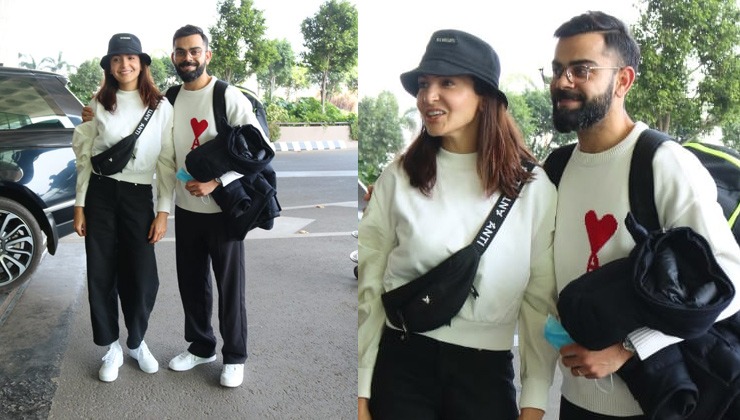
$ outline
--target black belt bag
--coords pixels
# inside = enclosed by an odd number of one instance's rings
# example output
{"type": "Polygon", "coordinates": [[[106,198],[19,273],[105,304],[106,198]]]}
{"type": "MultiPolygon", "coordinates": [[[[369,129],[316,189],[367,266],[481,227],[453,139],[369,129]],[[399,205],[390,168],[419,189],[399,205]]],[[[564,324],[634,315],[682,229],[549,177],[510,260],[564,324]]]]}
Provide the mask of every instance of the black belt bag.
{"type": "Polygon", "coordinates": [[[133,133],[122,139],[111,147],[101,153],[90,158],[92,167],[95,173],[103,175],[111,175],[122,171],[128,163],[133,155],[134,150],[137,139],[146,126],[154,111],[152,108],[148,108],[133,133]]]}
{"type": "MultiPolygon", "coordinates": [[[[516,199],[501,195],[472,243],[459,250],[423,275],[402,286],[382,294],[381,298],[385,309],[386,315],[391,324],[405,332],[425,332],[450,324],[452,318],[459,312],[469,295],[477,298],[478,294],[473,284],[481,257],[493,239],[516,199]]],[[[533,164],[528,162],[524,164],[529,171],[533,170],[533,164]]],[[[517,196],[521,190],[523,183],[519,184],[517,196]]]]}

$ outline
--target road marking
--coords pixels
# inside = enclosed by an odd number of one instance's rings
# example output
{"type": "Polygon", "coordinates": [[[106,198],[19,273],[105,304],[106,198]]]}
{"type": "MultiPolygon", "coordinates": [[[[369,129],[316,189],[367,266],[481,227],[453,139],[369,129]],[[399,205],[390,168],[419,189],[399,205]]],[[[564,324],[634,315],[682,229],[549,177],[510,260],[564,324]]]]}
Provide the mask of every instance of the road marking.
{"type": "MultiPolygon", "coordinates": [[[[254,229],[247,234],[246,240],[277,239],[310,238],[351,236],[352,231],[329,232],[318,232],[314,233],[309,231],[305,232],[305,228],[317,219],[280,216],[274,220],[274,227],[270,230],[254,229]],[[304,233],[299,232],[304,231],[304,233]]],[[[67,235],[59,241],[64,242],[84,242],[84,237],[80,237],[75,235],[67,235]]],[[[333,206],[355,207],[357,202],[343,202],[341,203],[324,204],[324,206],[335,205],[333,206]]],[[[175,237],[165,237],[158,242],[175,242],[175,237]]],[[[289,209],[310,208],[315,208],[316,204],[311,206],[305,206],[293,207],[289,209]]],[[[285,207],[283,211],[288,210],[285,207]]]]}
{"type": "Polygon", "coordinates": [[[344,149],[348,148],[345,142],[340,140],[316,140],[314,141],[293,141],[273,142],[276,151],[291,151],[314,150],[323,150],[344,149]]]}
{"type": "Polygon", "coordinates": [[[357,170],[346,170],[342,171],[282,171],[276,172],[276,176],[279,178],[312,177],[357,177],[357,170]]]}
{"type": "Polygon", "coordinates": [[[300,209],[317,208],[321,206],[326,207],[330,206],[341,207],[348,207],[352,208],[357,207],[357,201],[346,201],[348,202],[343,202],[327,203],[307,205],[300,206],[286,207],[282,207],[282,211],[300,209]]]}

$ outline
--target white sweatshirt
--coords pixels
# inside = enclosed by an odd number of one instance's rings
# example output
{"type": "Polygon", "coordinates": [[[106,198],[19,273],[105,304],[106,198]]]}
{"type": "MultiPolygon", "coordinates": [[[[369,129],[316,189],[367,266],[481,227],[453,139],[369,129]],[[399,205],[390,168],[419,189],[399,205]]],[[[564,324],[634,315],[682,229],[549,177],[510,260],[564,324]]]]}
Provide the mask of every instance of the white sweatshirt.
{"type": "MultiPolygon", "coordinates": [[[[117,90],[116,95],[116,108],[113,113],[108,111],[94,98],[90,104],[94,113],[94,119],[77,127],[73,140],[77,167],[76,206],[84,206],[89,179],[92,169],[90,157],[99,154],[133,132],[140,122],[147,108],[141,99],[138,90],[130,91],[117,90]]],[[[158,182],[157,189],[157,211],[170,212],[172,207],[172,196],[175,177],[174,149],[172,133],[173,123],[173,108],[164,98],[160,103],[137,140],[132,158],[122,172],[107,176],[120,181],[151,185],[156,169],[158,182]]]]}
{"type": "MultiPolygon", "coordinates": [[[[209,84],[197,91],[186,90],[183,86],[180,90],[174,104],[174,137],[177,167],[185,168],[186,156],[194,148],[216,137],[217,133],[217,125],[215,121],[213,109],[213,92],[217,78],[212,76],[209,84]]],[[[233,126],[251,124],[263,132],[254,112],[250,102],[235,86],[229,86],[226,90],[225,94],[226,116],[229,124],[233,126]]],[[[183,182],[178,179],[176,187],[176,205],[189,211],[201,213],[217,213],[222,211],[211,197],[195,197],[188,193],[183,182]]],[[[234,172],[229,172],[221,177],[224,186],[242,176],[234,172]]]]}
{"type": "MultiPolygon", "coordinates": [[[[623,223],[629,209],[628,187],[629,169],[633,150],[640,133],[648,127],[643,123],[638,123],[623,141],[606,151],[594,154],[583,153],[576,147],[563,173],[558,190],[557,222],[555,236],[555,267],[559,292],[571,281],[585,273],[589,264],[601,266],[613,260],[627,256],[636,244],[623,223]]],[[[666,228],[689,226],[707,239],[715,253],[717,260],[734,284],[736,289],[740,288],[740,250],[716,201],[716,186],[706,170],[694,155],[675,142],[666,142],[656,150],[653,163],[656,206],[661,224],[666,228]]],[[[563,376],[562,394],[571,402],[592,412],[615,416],[638,416],[642,411],[622,380],[615,374],[612,379],[601,379],[598,387],[593,380],[573,376],[569,370],[561,365],[563,376]]],[[[681,340],[653,330],[641,329],[629,334],[642,360],[659,350],[681,340]]],[[[740,310],[740,296],[736,295],[733,301],[721,314],[722,319],[740,310]]]]}
{"type": "MultiPolygon", "coordinates": [[[[420,276],[458,250],[472,242],[500,194],[487,197],[476,169],[477,154],[455,154],[441,149],[437,156],[437,179],[430,198],[410,186],[408,177],[397,161],[388,166],[377,181],[370,201],[359,227],[358,344],[358,396],[370,398],[370,386],[380,338],[386,319],[380,296],[383,292],[396,288],[420,276]]],[[[522,367],[522,385],[521,406],[546,409],[549,389],[557,355],[543,337],[543,327],[547,313],[554,313],[555,288],[552,255],[556,191],[540,167],[535,169],[536,179],[526,185],[481,260],[474,284],[480,296],[476,299],[469,298],[451,324],[423,334],[439,341],[477,349],[496,350],[511,350],[518,319],[522,367]]]]}

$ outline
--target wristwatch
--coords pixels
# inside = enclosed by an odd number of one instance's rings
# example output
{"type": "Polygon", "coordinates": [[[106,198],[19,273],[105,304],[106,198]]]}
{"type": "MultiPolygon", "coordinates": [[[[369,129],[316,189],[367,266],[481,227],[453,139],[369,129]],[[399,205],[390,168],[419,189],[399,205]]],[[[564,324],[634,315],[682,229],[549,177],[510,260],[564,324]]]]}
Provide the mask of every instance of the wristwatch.
{"type": "Polygon", "coordinates": [[[632,353],[636,353],[636,349],[629,337],[627,337],[623,340],[622,344],[622,347],[626,350],[632,353]]]}

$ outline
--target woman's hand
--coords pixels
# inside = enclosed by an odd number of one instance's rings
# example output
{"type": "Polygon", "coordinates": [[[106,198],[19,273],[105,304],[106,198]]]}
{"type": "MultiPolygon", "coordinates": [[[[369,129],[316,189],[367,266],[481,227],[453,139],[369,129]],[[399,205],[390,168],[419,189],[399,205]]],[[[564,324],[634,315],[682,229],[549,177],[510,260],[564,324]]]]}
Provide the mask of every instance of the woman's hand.
{"type": "Polygon", "coordinates": [[[94,117],[94,113],[91,107],[87,106],[84,106],[82,110],[81,117],[83,121],[83,122],[87,122],[93,119],[94,117]]]}
{"type": "Polygon", "coordinates": [[[156,216],[151,225],[148,236],[149,243],[153,244],[164,238],[165,234],[167,230],[167,218],[170,213],[164,212],[158,212],[156,216]]]}
{"type": "Polygon", "coordinates": [[[369,410],[369,400],[366,398],[358,398],[358,420],[371,420],[371,416],[369,410]]]}
{"type": "Polygon", "coordinates": [[[518,420],[542,420],[544,416],[545,412],[539,409],[528,407],[526,407],[521,409],[521,411],[518,420]]]}
{"type": "Polygon", "coordinates": [[[84,207],[78,206],[74,206],[74,216],[73,223],[75,232],[81,237],[86,237],[86,223],[84,211],[84,207]]]}

